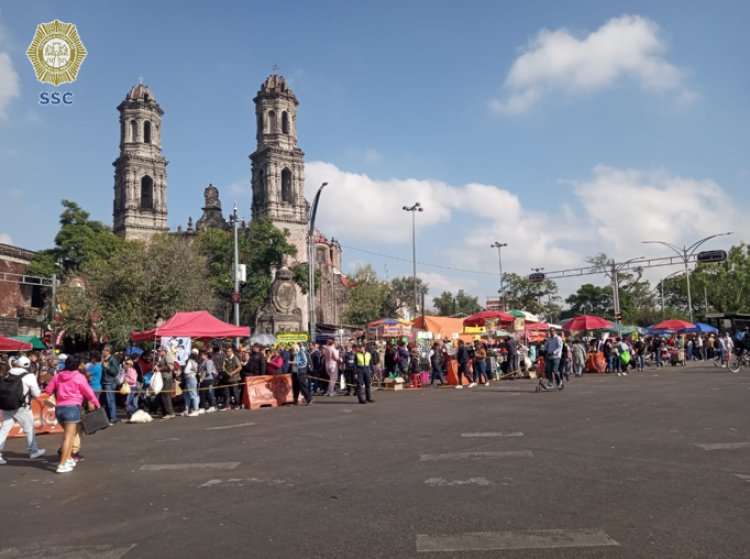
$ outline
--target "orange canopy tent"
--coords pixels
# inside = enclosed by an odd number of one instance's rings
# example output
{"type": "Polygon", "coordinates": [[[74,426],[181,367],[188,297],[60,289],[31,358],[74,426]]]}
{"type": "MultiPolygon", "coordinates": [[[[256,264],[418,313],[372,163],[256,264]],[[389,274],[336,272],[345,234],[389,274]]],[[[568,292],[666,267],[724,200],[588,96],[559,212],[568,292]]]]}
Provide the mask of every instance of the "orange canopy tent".
{"type": "Polygon", "coordinates": [[[413,327],[417,329],[421,329],[432,333],[434,338],[448,339],[452,339],[455,334],[461,334],[463,331],[463,319],[459,318],[442,317],[438,316],[421,316],[414,319],[413,327]]]}

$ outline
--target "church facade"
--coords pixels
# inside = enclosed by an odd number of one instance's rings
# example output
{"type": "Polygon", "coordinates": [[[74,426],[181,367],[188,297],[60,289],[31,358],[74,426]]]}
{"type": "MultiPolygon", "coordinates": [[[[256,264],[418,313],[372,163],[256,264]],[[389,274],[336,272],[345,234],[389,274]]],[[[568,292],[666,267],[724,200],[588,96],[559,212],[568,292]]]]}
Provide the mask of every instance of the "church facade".
{"type": "MultiPolygon", "coordinates": [[[[307,262],[307,241],[310,206],[304,195],[304,154],[297,142],[297,110],[299,102],[283,77],[274,73],[265,80],[254,98],[256,122],[256,148],[251,156],[252,219],[267,218],[278,228],[289,232],[289,242],[297,248],[297,254],[276,271],[274,281],[266,301],[256,317],[256,330],[262,332],[298,332],[307,330],[308,304],[307,295],[293,282],[289,267],[296,263],[307,262]]],[[[120,114],[120,156],[113,164],[115,168],[113,217],[115,233],[129,239],[147,240],[156,233],[168,231],[166,161],[161,152],[161,132],[163,112],[147,85],[136,84],[118,107],[120,114]]],[[[313,239],[313,261],[319,280],[315,301],[317,323],[339,325],[348,290],[345,276],[341,272],[341,245],[334,239],[329,240],[316,229],[313,239]]],[[[195,225],[190,217],[185,231],[180,225],[176,233],[189,238],[197,232],[209,228],[229,228],[229,223],[223,216],[218,188],[210,184],[205,190],[202,214],[195,225]]]]}

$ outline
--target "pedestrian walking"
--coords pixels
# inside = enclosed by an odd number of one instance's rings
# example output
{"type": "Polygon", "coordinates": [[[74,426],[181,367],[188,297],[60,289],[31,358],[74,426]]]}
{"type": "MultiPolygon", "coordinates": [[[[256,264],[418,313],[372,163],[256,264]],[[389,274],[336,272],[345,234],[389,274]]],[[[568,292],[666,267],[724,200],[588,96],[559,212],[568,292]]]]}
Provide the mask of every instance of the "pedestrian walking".
{"type": "Polygon", "coordinates": [[[81,407],[85,398],[89,410],[92,411],[100,407],[98,399],[82,373],[84,368],[80,359],[75,356],[70,356],[65,360],[64,370],[55,375],[45,388],[45,392],[50,395],[54,394],[56,399],[55,412],[57,420],[62,426],[64,431],[59,463],[56,473],[67,473],[72,471],[77,462],[72,458],[74,440],[78,432],[78,427],[81,422],[81,407]]]}
{"type": "Polygon", "coordinates": [[[119,373],[119,365],[112,354],[111,346],[107,345],[102,349],[102,376],[101,378],[102,394],[101,398],[109,419],[110,425],[114,425],[117,421],[117,412],[115,395],[117,387],[117,381],[119,373]]]}
{"type": "Polygon", "coordinates": [[[308,376],[309,358],[307,353],[304,348],[292,343],[290,351],[292,364],[291,369],[293,397],[293,404],[298,405],[299,396],[301,393],[308,406],[312,401],[312,396],[309,391],[308,376]]]}
{"type": "Polygon", "coordinates": [[[198,417],[200,408],[200,402],[198,394],[198,350],[193,348],[182,373],[184,384],[183,398],[185,404],[185,408],[183,415],[190,417],[198,417]]]}
{"type": "Polygon", "coordinates": [[[3,448],[13,424],[18,423],[25,435],[30,459],[35,459],[44,455],[47,450],[38,448],[36,441],[33,414],[31,408],[31,399],[39,397],[41,392],[37,380],[36,374],[30,371],[31,365],[30,361],[27,357],[23,356],[17,359],[4,378],[0,382],[0,410],[2,410],[2,423],[0,427],[0,465],[4,465],[8,462],[2,457],[3,448]]]}

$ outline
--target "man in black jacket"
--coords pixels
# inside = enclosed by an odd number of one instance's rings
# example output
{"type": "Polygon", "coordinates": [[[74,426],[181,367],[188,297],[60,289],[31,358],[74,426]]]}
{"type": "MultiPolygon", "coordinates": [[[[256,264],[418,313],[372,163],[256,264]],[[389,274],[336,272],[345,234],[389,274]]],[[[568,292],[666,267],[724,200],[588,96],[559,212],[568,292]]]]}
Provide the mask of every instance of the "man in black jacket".
{"type": "Polygon", "coordinates": [[[468,364],[471,358],[470,353],[463,340],[458,340],[458,349],[456,355],[456,359],[458,366],[457,372],[458,380],[457,389],[463,389],[462,379],[464,374],[468,376],[468,364]]]}
{"type": "Polygon", "coordinates": [[[103,403],[111,426],[117,422],[117,413],[115,397],[115,393],[117,386],[117,378],[119,374],[119,365],[111,352],[111,347],[108,345],[102,349],[102,373],[101,382],[103,394],[102,395],[103,403]]]}

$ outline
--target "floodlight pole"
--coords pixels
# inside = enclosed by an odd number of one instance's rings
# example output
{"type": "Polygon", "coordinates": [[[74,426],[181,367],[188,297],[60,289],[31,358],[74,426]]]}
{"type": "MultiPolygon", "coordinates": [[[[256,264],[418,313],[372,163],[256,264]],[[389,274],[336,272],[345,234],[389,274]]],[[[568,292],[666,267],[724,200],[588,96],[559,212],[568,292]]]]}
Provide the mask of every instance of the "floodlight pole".
{"type": "Polygon", "coordinates": [[[502,243],[495,241],[489,248],[497,248],[498,250],[499,273],[500,283],[500,288],[499,292],[501,299],[501,310],[505,312],[506,308],[504,290],[503,268],[502,265],[502,248],[509,245],[506,243],[502,243]]]}
{"type": "Polygon", "coordinates": [[[423,208],[419,202],[418,202],[409,207],[403,205],[402,209],[412,213],[412,241],[413,263],[414,302],[414,313],[413,317],[416,318],[418,307],[418,296],[417,283],[416,262],[416,212],[422,212],[423,208]]]}

